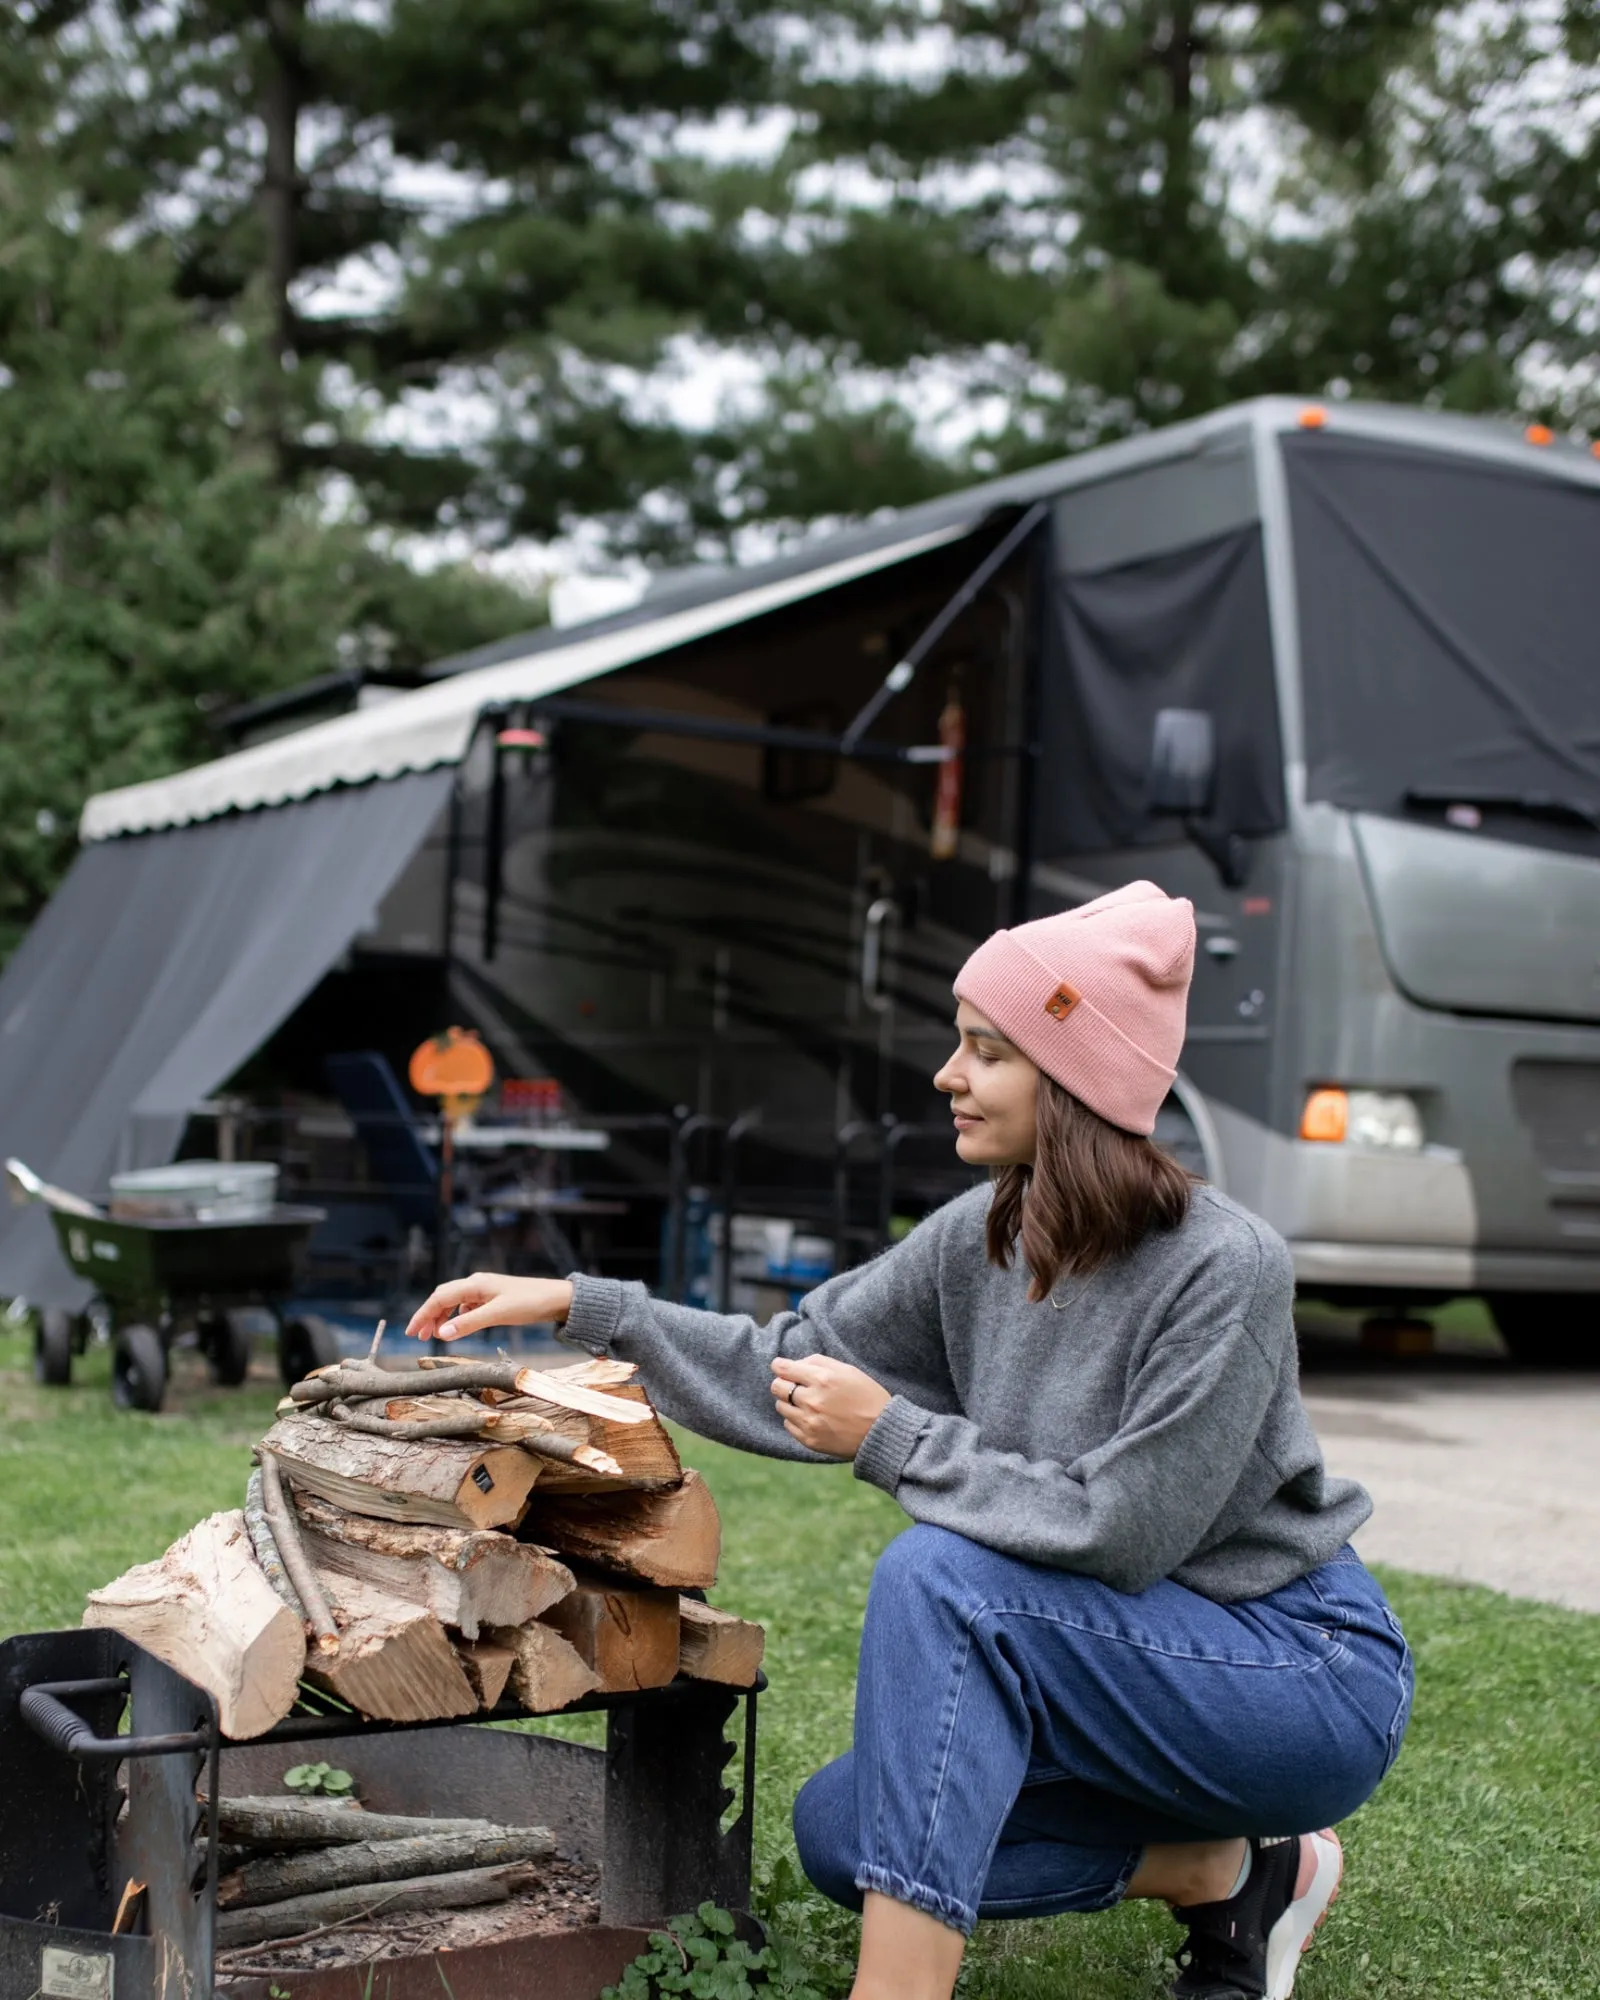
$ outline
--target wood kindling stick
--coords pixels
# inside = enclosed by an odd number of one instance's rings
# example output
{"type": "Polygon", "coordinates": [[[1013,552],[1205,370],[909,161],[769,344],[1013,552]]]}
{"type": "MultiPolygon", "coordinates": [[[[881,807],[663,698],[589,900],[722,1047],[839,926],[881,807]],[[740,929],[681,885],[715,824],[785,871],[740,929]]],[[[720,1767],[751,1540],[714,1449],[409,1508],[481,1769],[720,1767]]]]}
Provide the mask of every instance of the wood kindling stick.
{"type": "Polygon", "coordinates": [[[341,1639],[326,1595],[306,1552],[282,1480],[277,1460],[271,1451],[258,1445],[255,1453],[260,1467],[263,1508],[285,1571],[301,1600],[307,1619],[317,1636],[320,1651],[337,1652],[341,1639]]]}
{"type": "Polygon", "coordinates": [[[440,1360],[407,1370],[383,1370],[360,1363],[339,1364],[295,1384],[289,1394],[300,1404],[367,1395],[392,1395],[418,1391],[431,1395],[454,1390],[502,1389],[622,1424],[649,1424],[654,1418],[650,1405],[602,1393],[563,1377],[563,1372],[524,1368],[505,1361],[452,1362],[440,1360]]]}
{"type": "Polygon", "coordinates": [[[329,1415],[347,1428],[367,1434],[402,1441],[477,1437],[492,1419],[490,1413],[481,1406],[464,1407],[460,1411],[417,1420],[401,1421],[337,1400],[328,1405],[329,1415]]]}
{"type": "Polygon", "coordinates": [[[285,1569],[263,1503],[263,1475],[259,1462],[250,1474],[243,1513],[246,1527],[256,1559],[271,1586],[297,1618],[306,1621],[306,1610],[285,1569]]]}
{"type": "Polygon", "coordinates": [[[387,1323],[385,1318],[379,1318],[366,1358],[369,1365],[374,1364],[379,1347],[385,1332],[387,1323]]]}

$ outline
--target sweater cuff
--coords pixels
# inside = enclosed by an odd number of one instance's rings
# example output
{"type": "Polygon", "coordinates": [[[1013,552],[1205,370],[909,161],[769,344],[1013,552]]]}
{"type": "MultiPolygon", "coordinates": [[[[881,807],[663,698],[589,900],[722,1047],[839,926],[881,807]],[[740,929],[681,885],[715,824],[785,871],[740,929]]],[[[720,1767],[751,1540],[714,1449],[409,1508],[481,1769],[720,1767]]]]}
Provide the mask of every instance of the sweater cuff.
{"type": "Polygon", "coordinates": [[[624,1301],[623,1282],[574,1273],[568,1278],[573,1287],[573,1303],[564,1328],[565,1338],[597,1355],[606,1353],[618,1330],[624,1301]]]}
{"type": "Polygon", "coordinates": [[[863,1440],[854,1459],[854,1476],[879,1486],[892,1495],[896,1490],[907,1460],[930,1420],[930,1413],[897,1394],[886,1405],[863,1440]]]}

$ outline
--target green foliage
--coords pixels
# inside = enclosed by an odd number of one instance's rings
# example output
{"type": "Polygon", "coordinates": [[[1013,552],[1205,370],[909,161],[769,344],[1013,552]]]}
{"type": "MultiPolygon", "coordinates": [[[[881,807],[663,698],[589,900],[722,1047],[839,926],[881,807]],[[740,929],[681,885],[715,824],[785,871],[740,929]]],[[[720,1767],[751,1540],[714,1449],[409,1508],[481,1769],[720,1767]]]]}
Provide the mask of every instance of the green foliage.
{"type": "Polygon", "coordinates": [[[689,1995],[694,2000],[754,2000],[761,1993],[785,1996],[787,2000],[828,2000],[827,1991],[811,1983],[805,1963],[791,1946],[776,1942],[755,1950],[735,1935],[735,1917],[707,1901],[697,1911],[672,1918],[665,1931],[651,1932],[650,1947],[626,1968],[617,1984],[604,1990],[600,2000],[663,2000],[670,1995],[689,1995]]]}
{"type": "Polygon", "coordinates": [[[351,1795],[354,1790],[354,1780],[348,1771],[321,1762],[294,1766],[284,1772],[282,1782],[289,1791],[308,1796],[338,1797],[351,1795]]]}

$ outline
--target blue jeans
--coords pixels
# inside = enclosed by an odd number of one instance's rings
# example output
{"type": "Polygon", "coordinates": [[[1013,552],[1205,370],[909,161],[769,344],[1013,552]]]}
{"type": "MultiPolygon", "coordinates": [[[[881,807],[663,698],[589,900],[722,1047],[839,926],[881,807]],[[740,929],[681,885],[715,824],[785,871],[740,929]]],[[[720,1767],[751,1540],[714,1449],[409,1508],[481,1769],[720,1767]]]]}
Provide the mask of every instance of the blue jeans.
{"type": "Polygon", "coordinates": [[[1122,1899],[1147,1844],[1312,1831],[1345,1818],[1370,1795],[1395,1758],[1409,1716],[1414,1678],[1408,1649],[1380,1588],[1350,1548],[1307,1576],[1261,1599],[1219,1605],[1168,1580],[1129,1596],[1084,1576],[1011,1559],[943,1529],[918,1524],[887,1547],[873,1575],[860,1654],[854,1749],[811,1777],[794,1804],[795,1841],[807,1876],[834,1901],[859,1910],[864,1890],[879,1891],[969,1933],[978,1917],[1025,1917],[1104,1908],[1122,1899]]]}

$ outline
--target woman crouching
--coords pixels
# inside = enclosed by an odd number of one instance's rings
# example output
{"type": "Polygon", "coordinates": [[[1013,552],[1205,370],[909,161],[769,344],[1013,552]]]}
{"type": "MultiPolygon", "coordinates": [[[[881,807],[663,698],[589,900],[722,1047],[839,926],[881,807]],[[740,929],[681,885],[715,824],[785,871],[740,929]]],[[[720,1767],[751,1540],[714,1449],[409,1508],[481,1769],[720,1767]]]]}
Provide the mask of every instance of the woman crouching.
{"type": "Polygon", "coordinates": [[[1412,1663],[1385,1597],[1348,1543],[1371,1509],[1363,1489],[1327,1475],[1298,1393],[1291,1259],[1271,1227],[1181,1169],[1149,1140],[1182,1044],[1195,938],[1192,906],[1139,882],[1080,908],[991,936],[956,979],[958,1047],[934,1080],[951,1101],[958,1154],[993,1179],[940,1209],[874,1262],[836,1277],[767,1325],[656,1301],[637,1283],[478,1276],[439,1287],[408,1328],[422,1338],[558,1319],[584,1348],[636,1362],[659,1409],[710,1438],[774,1457],[838,1460],[895,1497],[915,1523],[878,1561],[863,1627],[853,1749],[809,1779],[794,1807],[801,1863],[825,1894],[865,1913],[854,2000],[948,2000],[975,1920],[1101,1910],[1129,1897],[1165,1900],[1187,1932],[1175,1994],[1186,2000],[1288,2000],[1300,1956],[1337,1893],[1343,1858],[1332,1826],[1366,1800],[1396,1757],[1411,1705],[1412,1663]]]}

